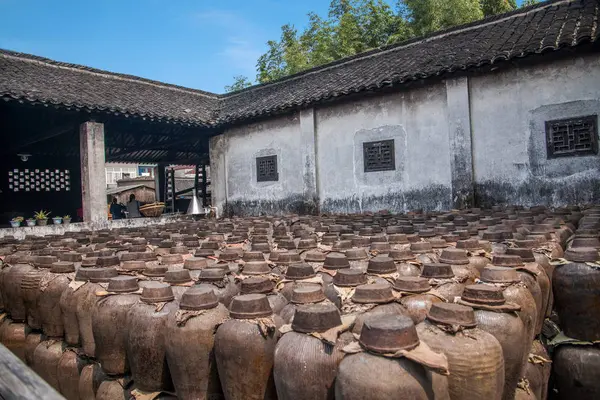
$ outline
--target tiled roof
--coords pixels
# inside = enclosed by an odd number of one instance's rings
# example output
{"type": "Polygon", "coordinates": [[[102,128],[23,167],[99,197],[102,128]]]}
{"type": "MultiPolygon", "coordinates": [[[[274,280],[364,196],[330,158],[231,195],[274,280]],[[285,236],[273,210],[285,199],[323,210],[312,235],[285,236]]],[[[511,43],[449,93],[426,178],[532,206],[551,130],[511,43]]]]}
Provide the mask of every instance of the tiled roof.
{"type": "Polygon", "coordinates": [[[433,34],[429,36],[369,51],[266,84],[259,85],[225,95],[218,95],[126,75],[117,74],[8,51],[0,51],[0,97],[136,115],[194,125],[218,125],[236,123],[257,117],[280,113],[355,93],[375,91],[413,81],[439,76],[458,71],[484,67],[499,62],[578,46],[585,43],[597,42],[600,35],[598,24],[600,0],[553,0],[433,34]]]}

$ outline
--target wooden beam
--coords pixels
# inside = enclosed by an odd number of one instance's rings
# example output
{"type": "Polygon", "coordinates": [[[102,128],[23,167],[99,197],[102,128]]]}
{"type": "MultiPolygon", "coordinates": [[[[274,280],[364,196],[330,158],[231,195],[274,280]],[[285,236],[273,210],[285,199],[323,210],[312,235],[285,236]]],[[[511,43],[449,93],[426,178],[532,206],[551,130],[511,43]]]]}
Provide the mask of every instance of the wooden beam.
{"type": "Polygon", "coordinates": [[[70,131],[74,131],[76,127],[72,124],[68,124],[57,127],[45,132],[31,137],[27,137],[21,142],[11,146],[11,150],[15,151],[39,142],[41,142],[64,134],[70,131]]]}

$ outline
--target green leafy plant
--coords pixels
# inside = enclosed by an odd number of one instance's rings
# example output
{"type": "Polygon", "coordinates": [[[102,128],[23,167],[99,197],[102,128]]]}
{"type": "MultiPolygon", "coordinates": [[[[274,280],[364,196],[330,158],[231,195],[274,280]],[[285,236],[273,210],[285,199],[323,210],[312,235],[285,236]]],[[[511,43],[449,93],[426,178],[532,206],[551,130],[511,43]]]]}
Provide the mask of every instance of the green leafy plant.
{"type": "Polygon", "coordinates": [[[61,218],[65,219],[71,219],[71,216],[70,215],[66,215],[61,218]]]}
{"type": "Polygon", "coordinates": [[[47,220],[51,212],[43,210],[39,210],[41,211],[34,212],[34,218],[37,220],[47,220]]]}
{"type": "Polygon", "coordinates": [[[15,217],[11,220],[14,222],[22,222],[24,221],[24,217],[20,216],[16,216],[18,217],[15,217]]]}

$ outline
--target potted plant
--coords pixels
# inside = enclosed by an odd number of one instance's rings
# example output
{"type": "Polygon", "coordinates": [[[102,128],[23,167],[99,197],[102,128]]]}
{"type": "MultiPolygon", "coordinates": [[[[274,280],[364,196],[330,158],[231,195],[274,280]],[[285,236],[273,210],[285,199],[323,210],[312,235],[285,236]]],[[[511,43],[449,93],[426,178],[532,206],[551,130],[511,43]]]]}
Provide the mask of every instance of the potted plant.
{"type": "Polygon", "coordinates": [[[34,213],[34,218],[36,219],[37,223],[39,226],[43,226],[47,225],[48,219],[50,212],[43,210],[41,210],[34,213]]]}
{"type": "Polygon", "coordinates": [[[63,224],[70,224],[71,220],[71,219],[70,215],[66,215],[62,217],[63,221],[63,224]]]}
{"type": "Polygon", "coordinates": [[[10,221],[11,225],[13,228],[17,228],[20,227],[22,222],[23,222],[24,218],[22,216],[18,216],[16,217],[15,217],[10,221]]]}
{"type": "Polygon", "coordinates": [[[26,221],[28,227],[32,227],[36,226],[36,219],[34,218],[28,218],[26,221]]]}
{"type": "Polygon", "coordinates": [[[52,218],[53,222],[53,223],[58,225],[62,223],[63,219],[61,216],[56,216],[52,218]]]}

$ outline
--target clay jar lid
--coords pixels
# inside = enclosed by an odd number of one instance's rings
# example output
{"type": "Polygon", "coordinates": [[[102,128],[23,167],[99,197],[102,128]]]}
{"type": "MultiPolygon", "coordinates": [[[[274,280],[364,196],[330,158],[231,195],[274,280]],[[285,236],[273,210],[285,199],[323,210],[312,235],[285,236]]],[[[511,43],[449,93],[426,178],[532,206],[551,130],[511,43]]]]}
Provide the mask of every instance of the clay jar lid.
{"type": "Polygon", "coordinates": [[[271,270],[268,265],[265,261],[250,261],[243,265],[242,273],[245,275],[262,275],[267,274],[271,272],[271,270]]]}
{"type": "Polygon", "coordinates": [[[221,252],[219,256],[219,260],[226,261],[234,261],[240,259],[242,255],[240,251],[233,249],[226,249],[221,252]]]}
{"type": "Polygon", "coordinates": [[[535,248],[538,244],[536,240],[528,239],[525,239],[521,240],[515,240],[514,243],[520,248],[535,248]]]}
{"type": "Polygon", "coordinates": [[[460,238],[458,234],[450,233],[452,234],[446,234],[442,236],[442,240],[443,239],[448,243],[453,242],[457,242],[460,238]]]}
{"type": "Polygon", "coordinates": [[[279,257],[280,254],[288,252],[286,251],[288,250],[275,249],[270,252],[269,259],[271,261],[277,261],[279,257]]]}
{"type": "Polygon", "coordinates": [[[461,299],[470,303],[488,305],[501,305],[505,303],[505,299],[503,293],[503,289],[499,287],[484,285],[469,285],[464,288],[461,299]]]}
{"type": "Polygon", "coordinates": [[[471,307],[461,305],[453,303],[433,303],[427,315],[427,319],[436,323],[439,323],[447,325],[459,325],[465,327],[475,327],[476,323],[474,311],[471,307]]]}
{"type": "Polygon", "coordinates": [[[386,283],[380,284],[367,284],[361,285],[356,287],[355,292],[352,297],[352,301],[356,303],[366,304],[367,303],[387,303],[393,301],[394,297],[391,285],[386,283]]]}
{"type": "Polygon", "coordinates": [[[137,291],[139,288],[139,286],[136,278],[132,276],[116,276],[118,277],[110,278],[107,290],[109,292],[123,293],[137,291]]]}
{"type": "Polygon", "coordinates": [[[489,265],[482,270],[480,279],[484,282],[493,283],[513,283],[521,281],[517,272],[514,268],[508,267],[501,267],[489,265]]]}
{"type": "Polygon", "coordinates": [[[166,254],[162,256],[160,263],[163,265],[170,265],[183,264],[184,261],[182,256],[180,255],[182,254],[166,254]]]}
{"type": "Polygon", "coordinates": [[[448,249],[444,249],[441,254],[439,258],[439,262],[441,263],[453,265],[462,265],[469,264],[469,260],[465,249],[450,248],[448,249]]]}
{"type": "Polygon", "coordinates": [[[185,269],[192,270],[198,270],[203,269],[208,267],[209,265],[208,259],[200,257],[191,257],[187,259],[186,259],[183,266],[185,269]]]}
{"type": "Polygon", "coordinates": [[[289,266],[286,271],[285,276],[286,279],[296,280],[303,279],[308,279],[316,276],[314,270],[309,264],[303,263],[297,263],[289,266]]]}
{"type": "Polygon", "coordinates": [[[397,291],[415,293],[423,293],[431,290],[431,286],[426,278],[409,276],[399,277],[394,281],[393,289],[397,291]]]}
{"type": "Polygon", "coordinates": [[[432,238],[427,240],[429,241],[429,242],[433,248],[446,248],[447,246],[447,244],[445,240],[440,238],[432,238]]]}
{"type": "Polygon", "coordinates": [[[132,238],[131,243],[134,245],[146,245],[148,240],[142,237],[134,237],[136,238],[132,238]]]}
{"type": "Polygon", "coordinates": [[[57,262],[59,261],[57,257],[53,256],[36,256],[34,260],[35,267],[36,266],[40,268],[51,268],[52,264],[57,262]]]}
{"type": "Polygon", "coordinates": [[[145,270],[147,266],[145,261],[141,260],[137,261],[138,260],[131,260],[127,261],[123,261],[121,264],[121,269],[129,271],[141,271],[145,270]]]}
{"type": "Polygon", "coordinates": [[[185,246],[175,246],[170,249],[170,254],[174,254],[181,255],[188,254],[188,248],[185,246]]]}
{"type": "Polygon", "coordinates": [[[200,273],[199,280],[204,281],[220,281],[224,279],[226,275],[226,271],[222,268],[204,268],[206,269],[202,269],[200,273]]]}
{"type": "Polygon", "coordinates": [[[496,266],[515,267],[522,266],[523,262],[520,256],[516,255],[501,254],[503,255],[494,255],[492,259],[492,264],[496,266]]]}
{"type": "Polygon", "coordinates": [[[330,303],[319,303],[317,304],[299,305],[296,310],[292,324],[292,329],[297,332],[305,333],[316,332],[323,332],[342,324],[340,313],[336,306],[330,303]]]}
{"type": "Polygon", "coordinates": [[[171,248],[176,244],[171,240],[164,240],[160,242],[159,241],[158,247],[161,248],[171,248]]]}
{"type": "Polygon", "coordinates": [[[252,243],[252,251],[267,253],[271,251],[271,247],[269,243],[252,243]]]}
{"type": "Polygon", "coordinates": [[[291,298],[291,302],[297,304],[302,304],[317,303],[325,300],[326,298],[322,288],[320,285],[315,285],[307,284],[309,285],[304,285],[294,288],[291,298]]]}
{"type": "Polygon", "coordinates": [[[180,284],[192,281],[192,279],[189,270],[185,269],[170,269],[165,273],[164,282],[171,284],[180,284]]]}
{"type": "Polygon", "coordinates": [[[312,249],[317,247],[317,243],[316,243],[315,239],[301,239],[298,244],[298,249],[312,249]]]}
{"type": "Polygon", "coordinates": [[[60,261],[75,262],[81,262],[82,260],[82,256],[80,253],[74,252],[70,251],[72,252],[68,252],[62,253],[59,257],[60,261]]]}
{"type": "Polygon", "coordinates": [[[352,245],[355,247],[366,247],[370,245],[370,239],[367,237],[355,237],[351,239],[352,245]]]}
{"type": "Polygon", "coordinates": [[[250,319],[267,317],[273,314],[267,297],[262,294],[244,294],[233,298],[230,307],[230,317],[237,319],[250,319]]]}
{"type": "Polygon", "coordinates": [[[411,251],[416,254],[432,252],[433,248],[431,243],[429,242],[414,242],[416,243],[411,243],[410,248],[411,251]]]}
{"type": "Polygon", "coordinates": [[[535,257],[533,252],[532,249],[528,248],[507,248],[506,251],[506,255],[515,255],[519,256],[522,260],[524,262],[535,262],[535,257]]]}
{"type": "Polygon", "coordinates": [[[427,278],[442,279],[446,279],[453,278],[454,274],[450,265],[442,263],[430,263],[428,264],[424,264],[422,270],[421,277],[427,278]]]}
{"type": "Polygon", "coordinates": [[[365,319],[360,335],[359,341],[366,349],[378,353],[394,353],[401,350],[410,350],[416,348],[420,343],[415,326],[411,318],[403,315],[377,314],[379,315],[373,315],[365,319]]]}
{"type": "Polygon", "coordinates": [[[118,276],[117,270],[113,267],[104,267],[100,268],[91,268],[86,271],[89,280],[94,283],[107,283],[111,279],[118,276]]]}
{"type": "Polygon", "coordinates": [[[76,281],[87,281],[89,280],[88,271],[91,269],[87,268],[80,268],[78,269],[77,270],[74,279],[76,281]]]}
{"type": "Polygon", "coordinates": [[[504,234],[502,231],[491,231],[487,230],[482,233],[482,239],[487,240],[493,242],[500,242],[505,239],[504,234]]]}
{"type": "Polygon", "coordinates": [[[300,262],[301,262],[301,259],[300,254],[294,251],[288,251],[290,252],[280,253],[277,262],[277,264],[284,265],[289,265],[293,263],[300,262]]]}
{"type": "Polygon", "coordinates": [[[384,252],[388,252],[390,249],[391,251],[391,245],[387,242],[372,242],[370,246],[370,250],[373,251],[384,252]]]}
{"type": "Polygon", "coordinates": [[[395,264],[393,259],[387,256],[377,256],[368,261],[367,273],[372,274],[387,274],[397,272],[397,268],[395,264]]]}
{"type": "Polygon", "coordinates": [[[367,275],[361,271],[357,269],[345,269],[337,271],[333,279],[333,284],[340,287],[353,287],[365,284],[367,283],[367,275]]]}
{"type": "Polygon", "coordinates": [[[181,299],[179,308],[183,310],[202,310],[214,308],[218,305],[218,298],[212,289],[207,287],[192,287],[184,292],[181,299]]]}
{"type": "Polygon", "coordinates": [[[346,250],[344,254],[349,261],[355,261],[367,259],[368,257],[366,250],[361,248],[354,248],[356,249],[352,249],[346,250]]]}
{"type": "Polygon", "coordinates": [[[329,253],[326,257],[324,263],[324,268],[331,269],[337,269],[350,268],[349,262],[345,255],[340,253],[329,253]]]}
{"type": "Polygon", "coordinates": [[[576,235],[574,239],[572,241],[570,245],[571,248],[589,247],[596,248],[600,248],[600,241],[598,238],[594,237],[581,237],[576,235]]]}
{"type": "Polygon", "coordinates": [[[565,259],[572,262],[594,262],[599,260],[600,258],[598,250],[592,247],[579,247],[577,248],[571,248],[565,251],[564,256],[565,259]]]}
{"type": "Polygon", "coordinates": [[[390,257],[395,261],[405,261],[414,260],[415,258],[414,254],[408,249],[393,249],[388,252],[388,257],[390,257]]]}
{"type": "Polygon", "coordinates": [[[210,249],[204,249],[200,248],[195,251],[194,256],[199,257],[206,257],[213,256],[215,255],[214,250],[210,249]]]}
{"type": "Polygon", "coordinates": [[[409,244],[406,234],[400,233],[389,234],[388,239],[389,243],[394,244],[409,244]]]}
{"type": "Polygon", "coordinates": [[[244,294],[255,293],[266,294],[272,292],[274,288],[274,283],[270,279],[263,277],[252,277],[246,279],[242,281],[241,286],[241,293],[244,294]]]}
{"type": "Polygon", "coordinates": [[[118,257],[114,255],[109,255],[111,256],[101,256],[97,258],[96,262],[96,266],[100,267],[104,267],[117,266],[121,263],[118,257]]]}
{"type": "Polygon", "coordinates": [[[96,267],[97,257],[87,257],[82,260],[81,267],[83,268],[96,267]]]}
{"type": "Polygon", "coordinates": [[[54,262],[50,268],[50,272],[55,273],[68,273],[75,272],[75,268],[74,263],[70,262],[54,262]]]}
{"type": "Polygon", "coordinates": [[[265,261],[265,257],[261,251],[248,251],[243,254],[242,260],[246,262],[255,261],[265,261]]]}
{"type": "Polygon", "coordinates": [[[468,239],[464,240],[459,240],[456,244],[456,248],[459,249],[469,250],[470,251],[475,250],[479,250],[482,248],[478,240],[476,239],[468,239]]]}
{"type": "Polygon", "coordinates": [[[172,289],[170,285],[158,282],[152,281],[145,284],[143,288],[142,294],[140,298],[143,302],[147,303],[151,303],[166,302],[174,300],[174,297],[172,289]]]}
{"type": "Polygon", "coordinates": [[[218,250],[220,246],[220,243],[217,241],[206,241],[208,242],[203,242],[200,244],[200,248],[203,249],[218,250]]]}
{"type": "Polygon", "coordinates": [[[310,251],[304,254],[304,258],[306,262],[324,262],[326,258],[325,254],[319,251],[310,251]]]}
{"type": "Polygon", "coordinates": [[[166,266],[147,266],[147,268],[141,273],[144,275],[150,277],[164,277],[168,269],[166,266]]]}

